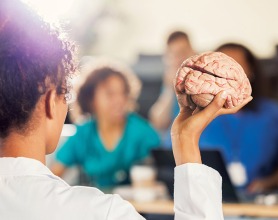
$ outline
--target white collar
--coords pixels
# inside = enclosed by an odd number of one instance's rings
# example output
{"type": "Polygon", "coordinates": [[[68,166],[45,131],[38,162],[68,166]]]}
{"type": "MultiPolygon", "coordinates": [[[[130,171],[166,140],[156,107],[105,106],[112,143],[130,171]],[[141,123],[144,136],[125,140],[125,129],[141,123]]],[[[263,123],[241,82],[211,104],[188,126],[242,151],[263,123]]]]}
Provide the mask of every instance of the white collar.
{"type": "Polygon", "coordinates": [[[61,181],[68,185],[67,183],[66,183],[60,178],[52,173],[44,164],[37,160],[29,158],[23,157],[16,157],[18,158],[12,157],[0,157],[0,175],[11,176],[16,176],[37,175],[46,175],[54,179],[60,180],[61,181]]]}

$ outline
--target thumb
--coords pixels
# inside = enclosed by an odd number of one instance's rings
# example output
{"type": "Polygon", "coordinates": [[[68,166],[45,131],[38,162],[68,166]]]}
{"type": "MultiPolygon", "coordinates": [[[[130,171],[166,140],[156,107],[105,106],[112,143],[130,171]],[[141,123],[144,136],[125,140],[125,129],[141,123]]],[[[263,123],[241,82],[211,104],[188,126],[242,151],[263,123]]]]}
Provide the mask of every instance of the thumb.
{"type": "Polygon", "coordinates": [[[202,112],[203,113],[205,117],[212,119],[210,120],[214,119],[214,118],[219,110],[221,110],[225,103],[228,95],[226,91],[222,91],[215,96],[213,100],[202,112]]]}
{"type": "Polygon", "coordinates": [[[196,125],[194,129],[197,127],[200,133],[204,130],[211,121],[217,116],[219,112],[223,107],[228,95],[227,92],[223,91],[216,95],[211,103],[201,111],[197,110],[194,114],[192,118],[193,119],[194,118],[195,125],[196,125]]]}

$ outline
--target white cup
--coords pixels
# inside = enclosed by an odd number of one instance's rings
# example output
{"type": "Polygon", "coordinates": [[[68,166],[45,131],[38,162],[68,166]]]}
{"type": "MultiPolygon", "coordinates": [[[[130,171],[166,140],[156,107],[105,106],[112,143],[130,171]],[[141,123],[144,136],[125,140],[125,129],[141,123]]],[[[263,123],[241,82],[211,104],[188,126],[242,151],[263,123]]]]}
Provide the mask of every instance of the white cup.
{"type": "Polygon", "coordinates": [[[156,198],[157,194],[155,190],[156,178],[156,172],[152,167],[140,165],[136,165],[131,169],[131,173],[130,173],[133,190],[134,194],[133,193],[133,198],[135,201],[142,202],[154,201],[156,198]]]}

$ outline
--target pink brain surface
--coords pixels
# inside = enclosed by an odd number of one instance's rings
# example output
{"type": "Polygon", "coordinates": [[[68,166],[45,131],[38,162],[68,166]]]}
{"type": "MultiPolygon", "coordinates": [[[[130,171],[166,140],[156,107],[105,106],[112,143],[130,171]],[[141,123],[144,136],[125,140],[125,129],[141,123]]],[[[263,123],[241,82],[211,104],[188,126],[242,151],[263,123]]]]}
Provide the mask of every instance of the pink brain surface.
{"type": "Polygon", "coordinates": [[[229,108],[235,107],[243,102],[243,100],[250,96],[252,91],[250,83],[243,69],[235,60],[221,52],[206,52],[199,55],[192,56],[183,62],[176,76],[176,90],[180,93],[185,93],[188,95],[187,102],[191,107],[195,106],[206,107],[213,99],[215,95],[224,90],[227,91],[228,95],[224,107],[229,108]]]}

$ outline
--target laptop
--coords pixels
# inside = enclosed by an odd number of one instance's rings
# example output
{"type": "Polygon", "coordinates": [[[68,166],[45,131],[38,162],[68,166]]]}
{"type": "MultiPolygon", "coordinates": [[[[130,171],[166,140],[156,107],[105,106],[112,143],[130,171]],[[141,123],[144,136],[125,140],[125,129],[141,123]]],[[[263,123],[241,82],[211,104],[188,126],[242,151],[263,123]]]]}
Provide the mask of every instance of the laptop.
{"type": "MultiPolygon", "coordinates": [[[[239,203],[240,200],[232,183],[227,171],[223,157],[220,151],[212,149],[213,150],[201,150],[202,163],[218,171],[222,177],[222,199],[224,203],[239,203]]],[[[165,183],[169,193],[169,195],[173,196],[174,190],[174,171],[175,163],[172,150],[159,148],[152,150],[152,155],[154,159],[154,163],[157,170],[157,179],[160,181],[165,183]]]]}

